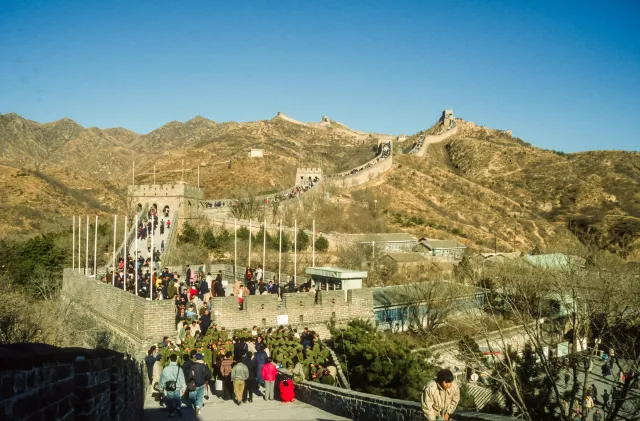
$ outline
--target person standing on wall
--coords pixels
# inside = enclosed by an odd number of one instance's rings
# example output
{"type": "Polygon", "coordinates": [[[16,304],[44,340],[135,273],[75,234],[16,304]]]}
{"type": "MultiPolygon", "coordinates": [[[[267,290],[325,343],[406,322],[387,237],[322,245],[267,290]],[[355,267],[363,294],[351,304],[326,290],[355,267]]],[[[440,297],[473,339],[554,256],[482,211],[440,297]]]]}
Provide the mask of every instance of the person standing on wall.
{"type": "Polygon", "coordinates": [[[458,387],[454,382],[454,375],[449,369],[442,369],[437,373],[437,377],[426,385],[423,391],[421,402],[424,414],[429,421],[449,421],[451,415],[456,410],[460,397],[460,392],[458,387]]]}
{"type": "Polygon", "coordinates": [[[189,396],[195,407],[195,414],[199,416],[203,403],[204,393],[206,384],[211,378],[211,372],[203,360],[205,355],[199,353],[195,355],[195,362],[191,365],[191,370],[193,374],[193,379],[195,387],[195,390],[190,392],[189,396]]]}
{"type": "Polygon", "coordinates": [[[181,397],[187,389],[183,372],[177,363],[177,354],[170,354],[170,364],[164,368],[161,375],[158,387],[160,392],[166,392],[165,402],[169,411],[169,415],[171,418],[176,410],[180,416],[181,414],[180,408],[181,406],[181,397]]]}

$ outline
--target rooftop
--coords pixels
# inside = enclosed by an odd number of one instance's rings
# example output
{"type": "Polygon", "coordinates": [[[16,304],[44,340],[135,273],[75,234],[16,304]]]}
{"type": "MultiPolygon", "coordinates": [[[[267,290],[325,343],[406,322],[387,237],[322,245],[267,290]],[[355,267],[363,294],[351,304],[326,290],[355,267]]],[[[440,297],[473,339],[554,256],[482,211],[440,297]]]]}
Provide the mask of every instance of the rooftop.
{"type": "Polygon", "coordinates": [[[372,242],[413,242],[417,241],[417,239],[411,235],[407,233],[373,233],[369,234],[350,234],[349,236],[355,240],[361,242],[361,243],[372,242]]]}
{"type": "Polygon", "coordinates": [[[474,287],[447,281],[427,281],[401,285],[373,288],[373,295],[374,307],[386,307],[406,304],[411,301],[410,297],[419,302],[430,300],[453,300],[471,296],[482,290],[474,287]]]}
{"type": "Polygon", "coordinates": [[[363,279],[367,277],[367,271],[362,271],[332,267],[310,267],[305,269],[305,273],[309,275],[313,275],[320,276],[328,278],[343,279],[363,279]]]}
{"type": "Polygon", "coordinates": [[[416,262],[429,261],[429,259],[420,253],[414,252],[407,252],[403,253],[387,253],[382,257],[386,256],[397,262],[409,263],[410,262],[416,262]]]}
{"type": "Polygon", "coordinates": [[[438,249],[447,249],[462,248],[466,248],[465,245],[456,240],[445,240],[431,239],[421,238],[419,242],[431,250],[438,249]]]}

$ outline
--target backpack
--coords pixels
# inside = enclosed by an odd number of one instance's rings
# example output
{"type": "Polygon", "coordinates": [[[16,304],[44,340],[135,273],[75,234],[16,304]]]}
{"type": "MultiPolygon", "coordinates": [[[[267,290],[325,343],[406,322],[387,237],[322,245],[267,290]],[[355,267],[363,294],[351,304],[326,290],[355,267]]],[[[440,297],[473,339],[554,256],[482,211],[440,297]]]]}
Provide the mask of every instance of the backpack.
{"type": "Polygon", "coordinates": [[[195,374],[192,366],[188,372],[189,376],[190,377],[186,378],[185,377],[186,389],[188,392],[192,392],[196,390],[195,379],[195,374]]]}

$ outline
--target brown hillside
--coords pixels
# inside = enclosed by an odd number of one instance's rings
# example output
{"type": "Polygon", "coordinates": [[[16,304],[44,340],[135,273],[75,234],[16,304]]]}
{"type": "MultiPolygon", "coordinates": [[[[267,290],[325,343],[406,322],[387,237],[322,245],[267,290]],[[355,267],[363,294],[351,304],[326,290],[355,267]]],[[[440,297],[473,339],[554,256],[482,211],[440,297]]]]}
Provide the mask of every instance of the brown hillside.
{"type": "MultiPolygon", "coordinates": [[[[326,173],[342,171],[364,163],[373,157],[376,141],[374,136],[354,131],[334,122],[302,124],[281,115],[267,121],[218,123],[198,116],[186,122],[171,122],[144,136],[121,128],[108,129],[84,128],[67,118],[43,125],[8,113],[0,116],[0,163],[2,171],[2,202],[7,214],[0,228],[7,235],[27,235],[50,228],[52,221],[72,214],[124,211],[126,186],[131,183],[131,164],[136,161],[136,183],[152,183],[154,164],[157,183],[172,183],[182,178],[183,160],[185,181],[196,185],[198,165],[200,169],[200,181],[207,198],[222,198],[249,190],[259,193],[274,192],[292,186],[297,165],[322,166],[326,173]],[[249,148],[264,148],[265,159],[248,159],[249,148]]],[[[605,151],[565,154],[536,148],[499,130],[491,130],[459,120],[457,136],[430,146],[424,157],[396,155],[393,169],[380,178],[353,190],[350,202],[354,204],[376,194],[390,230],[407,230],[421,237],[458,238],[469,246],[480,249],[519,250],[545,249],[551,242],[594,241],[601,247],[626,255],[636,256],[640,245],[640,153],[605,151]]],[[[400,149],[407,149],[421,133],[412,136],[400,149]]],[[[424,131],[429,134],[442,131],[437,125],[424,131]]],[[[343,195],[339,202],[349,204],[349,199],[343,195]]]]}

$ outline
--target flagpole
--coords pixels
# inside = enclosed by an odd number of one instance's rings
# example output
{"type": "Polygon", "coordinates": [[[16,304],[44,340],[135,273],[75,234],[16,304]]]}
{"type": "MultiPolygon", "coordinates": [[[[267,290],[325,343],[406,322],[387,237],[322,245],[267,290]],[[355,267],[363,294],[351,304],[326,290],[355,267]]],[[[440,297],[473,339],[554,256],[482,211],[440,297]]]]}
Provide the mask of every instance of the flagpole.
{"type": "Polygon", "coordinates": [[[138,262],[138,227],[139,219],[138,214],[136,214],[135,219],[134,236],[135,234],[135,244],[134,267],[134,282],[135,294],[137,297],[138,293],[138,270],[137,266],[138,262]]]}
{"type": "Polygon", "coordinates": [[[123,269],[124,275],[123,286],[123,290],[126,290],[127,270],[127,220],[128,218],[126,214],[124,217],[124,234],[123,241],[124,239],[123,260],[123,269]]]}
{"type": "Polygon", "coordinates": [[[94,237],[94,261],[93,274],[95,279],[97,279],[97,241],[98,221],[98,215],[95,216],[94,237]]]}
{"type": "Polygon", "coordinates": [[[72,268],[75,273],[76,268],[75,265],[75,216],[76,215],[72,216],[72,268]]]}
{"type": "Polygon", "coordinates": [[[266,218],[265,218],[263,226],[263,258],[262,262],[263,278],[264,280],[264,275],[266,268],[265,259],[266,261],[266,218]]]}
{"type": "Polygon", "coordinates": [[[315,224],[315,218],[312,222],[313,233],[312,238],[312,266],[315,267],[315,237],[316,233],[315,224]]]}
{"type": "MultiPolygon", "coordinates": [[[[153,277],[155,267],[154,264],[154,226],[155,218],[152,212],[151,235],[151,246],[150,251],[151,255],[150,264],[150,299],[153,300],[153,288],[154,284],[153,277]]],[[[190,280],[186,280],[187,284],[190,280]]]]}
{"type": "Polygon", "coordinates": [[[249,269],[251,266],[251,254],[252,236],[252,221],[250,218],[249,223],[249,248],[248,265],[249,269]]]}
{"type": "Polygon", "coordinates": [[[237,219],[234,219],[234,270],[233,268],[234,281],[234,283],[236,279],[237,259],[237,219]]]}
{"type": "Polygon", "coordinates": [[[294,223],[294,276],[294,285],[297,286],[297,220],[295,220],[294,223]]]}
{"type": "Polygon", "coordinates": [[[90,216],[86,215],[86,240],[85,261],[85,276],[88,276],[89,272],[88,267],[89,245],[89,217],[90,216]]]}
{"type": "Polygon", "coordinates": [[[117,215],[114,215],[114,219],[113,234],[114,234],[113,241],[113,249],[112,266],[113,264],[112,273],[112,285],[115,286],[116,264],[116,235],[117,219],[117,215]]]}
{"type": "Polygon", "coordinates": [[[278,282],[280,281],[281,277],[281,271],[282,243],[282,220],[280,220],[279,229],[279,250],[278,269],[278,282]]]}
{"type": "Polygon", "coordinates": [[[78,272],[82,274],[81,259],[81,231],[82,233],[81,224],[82,220],[81,216],[78,216],[78,272]]]}

